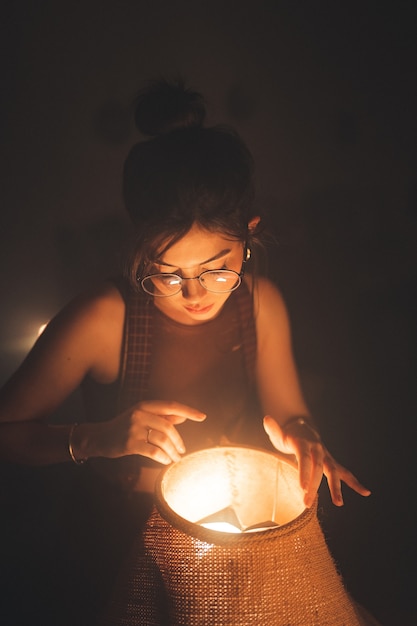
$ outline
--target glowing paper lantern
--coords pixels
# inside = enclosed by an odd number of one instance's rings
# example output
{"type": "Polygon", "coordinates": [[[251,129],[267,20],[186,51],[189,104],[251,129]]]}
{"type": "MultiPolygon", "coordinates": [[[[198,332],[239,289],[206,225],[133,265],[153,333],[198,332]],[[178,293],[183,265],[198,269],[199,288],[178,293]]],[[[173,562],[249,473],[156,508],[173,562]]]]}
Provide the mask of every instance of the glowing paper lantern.
{"type": "Polygon", "coordinates": [[[316,503],[311,509],[305,509],[297,471],[284,457],[260,450],[243,447],[228,446],[209,449],[191,454],[164,470],[156,486],[156,506],[147,524],[131,567],[129,580],[124,582],[123,617],[120,612],[114,622],[120,625],[173,626],[244,626],[254,624],[264,626],[357,626],[365,623],[345,589],[326,544],[317,518],[316,503]],[[234,532],[219,532],[201,524],[227,523],[234,532]]]}

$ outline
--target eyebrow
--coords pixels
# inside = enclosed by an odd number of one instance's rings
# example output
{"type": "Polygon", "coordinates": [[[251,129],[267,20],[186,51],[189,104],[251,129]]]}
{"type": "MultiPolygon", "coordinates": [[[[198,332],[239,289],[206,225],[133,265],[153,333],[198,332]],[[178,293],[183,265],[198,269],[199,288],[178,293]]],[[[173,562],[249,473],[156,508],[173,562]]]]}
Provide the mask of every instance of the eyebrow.
{"type": "MultiPolygon", "coordinates": [[[[218,253],[212,257],[198,264],[199,266],[204,265],[219,259],[225,256],[226,254],[230,253],[231,249],[227,248],[222,250],[218,253]]],[[[159,259],[156,259],[155,262],[156,264],[161,265],[168,267],[173,267],[177,268],[179,266],[166,263],[159,259]]]]}

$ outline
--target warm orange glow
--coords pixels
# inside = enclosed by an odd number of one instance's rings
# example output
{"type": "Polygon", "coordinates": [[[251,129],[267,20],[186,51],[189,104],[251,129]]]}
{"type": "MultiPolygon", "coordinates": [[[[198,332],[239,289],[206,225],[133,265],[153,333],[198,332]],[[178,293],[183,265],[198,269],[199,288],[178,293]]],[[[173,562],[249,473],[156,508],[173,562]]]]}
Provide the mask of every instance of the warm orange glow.
{"type": "Polygon", "coordinates": [[[200,451],[183,457],[180,462],[173,464],[165,471],[160,484],[162,498],[175,513],[193,523],[223,532],[243,533],[261,531],[285,524],[296,518],[305,510],[304,495],[299,483],[298,472],[285,456],[251,448],[227,446],[200,451]]]}
{"type": "Polygon", "coordinates": [[[235,526],[227,522],[207,522],[205,523],[201,523],[200,525],[208,529],[215,530],[220,532],[237,533],[243,532],[235,526]]]}
{"type": "MultiPolygon", "coordinates": [[[[160,580],[161,597],[168,599],[170,624],[246,624],[255,622],[263,626],[283,626],[298,624],[341,624],[359,626],[357,615],[326,545],[317,517],[317,498],[312,507],[306,508],[295,461],[292,457],[242,446],[220,446],[186,455],[162,471],[157,481],[155,492],[156,509],[148,521],[144,537],[144,545],[147,558],[146,573],[155,567],[155,580],[160,580]]],[[[155,603],[155,610],[147,623],[159,623],[159,600],[157,594],[149,594],[149,586],[144,588],[140,603],[141,608],[146,602],[155,603]]]]}

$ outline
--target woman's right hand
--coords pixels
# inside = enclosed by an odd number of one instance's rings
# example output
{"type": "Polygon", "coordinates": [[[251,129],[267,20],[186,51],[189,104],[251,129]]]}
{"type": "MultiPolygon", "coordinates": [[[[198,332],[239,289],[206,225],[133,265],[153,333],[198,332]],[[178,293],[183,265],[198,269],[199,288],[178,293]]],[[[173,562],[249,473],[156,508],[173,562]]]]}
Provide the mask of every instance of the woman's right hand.
{"type": "Polygon", "coordinates": [[[110,421],[97,424],[79,425],[74,434],[74,448],[79,458],[87,458],[91,456],[114,458],[137,454],[147,457],[162,464],[168,464],[179,460],[185,452],[185,445],[175,426],[188,419],[199,422],[205,419],[206,415],[195,409],[177,402],[157,401],[146,401],[139,403],[110,421]]]}

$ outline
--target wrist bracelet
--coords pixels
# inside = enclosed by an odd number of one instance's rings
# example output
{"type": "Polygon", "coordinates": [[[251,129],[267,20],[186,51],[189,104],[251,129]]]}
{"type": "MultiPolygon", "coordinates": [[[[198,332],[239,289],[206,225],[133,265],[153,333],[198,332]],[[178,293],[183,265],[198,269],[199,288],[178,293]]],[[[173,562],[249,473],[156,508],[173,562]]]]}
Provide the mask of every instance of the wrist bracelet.
{"type": "Polygon", "coordinates": [[[74,453],[72,442],[73,433],[78,426],[79,425],[78,423],[74,423],[71,427],[69,432],[68,441],[68,448],[69,454],[72,460],[76,465],[80,465],[84,464],[87,459],[83,458],[81,459],[77,459],[74,453]]]}

